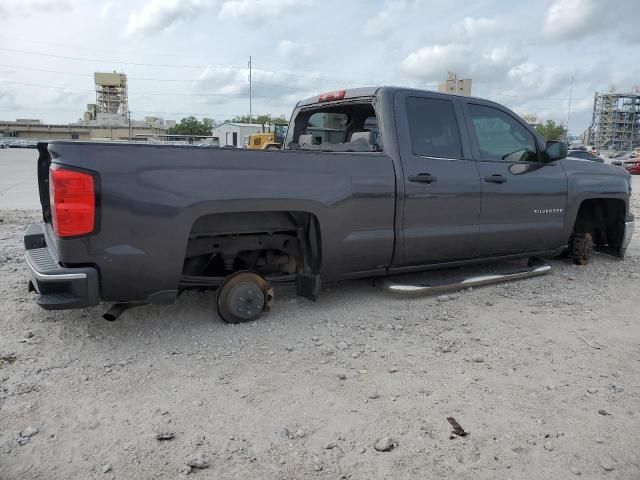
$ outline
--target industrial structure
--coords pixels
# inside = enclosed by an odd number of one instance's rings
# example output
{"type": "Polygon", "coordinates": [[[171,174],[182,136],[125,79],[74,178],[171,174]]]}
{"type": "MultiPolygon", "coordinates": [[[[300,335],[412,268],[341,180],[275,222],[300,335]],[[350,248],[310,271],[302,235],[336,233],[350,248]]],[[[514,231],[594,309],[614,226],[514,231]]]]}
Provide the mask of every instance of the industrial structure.
{"type": "Polygon", "coordinates": [[[592,145],[600,151],[630,151],[640,146],[640,87],[636,87],[632,93],[617,93],[613,92],[601,93],[595,92],[592,119],[592,123],[585,133],[583,140],[585,144],[592,145]]]}
{"type": "Polygon", "coordinates": [[[127,79],[126,74],[114,72],[110,73],[94,72],[94,79],[96,98],[96,103],[88,104],[82,118],[75,123],[65,124],[44,124],[38,119],[19,119],[15,121],[0,121],[0,137],[7,139],[51,140],[55,139],[84,140],[144,141],[165,135],[170,127],[175,126],[175,122],[152,116],[146,117],[142,120],[131,119],[129,109],[127,79]]]}
{"type": "Polygon", "coordinates": [[[447,93],[466,96],[471,96],[472,79],[459,79],[457,73],[453,72],[448,72],[447,79],[443,82],[438,84],[438,91],[443,93],[447,93]]]}

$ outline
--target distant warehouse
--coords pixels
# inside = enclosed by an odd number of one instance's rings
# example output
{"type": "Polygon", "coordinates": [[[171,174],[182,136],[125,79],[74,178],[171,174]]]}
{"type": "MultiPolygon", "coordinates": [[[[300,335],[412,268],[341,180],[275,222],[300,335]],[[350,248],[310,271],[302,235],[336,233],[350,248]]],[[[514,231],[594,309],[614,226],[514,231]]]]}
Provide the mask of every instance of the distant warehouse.
{"type": "Polygon", "coordinates": [[[245,144],[249,135],[263,132],[266,128],[268,132],[268,126],[259,124],[225,122],[214,127],[211,134],[213,137],[218,139],[218,143],[220,147],[228,146],[239,147],[247,146],[245,144]]]}

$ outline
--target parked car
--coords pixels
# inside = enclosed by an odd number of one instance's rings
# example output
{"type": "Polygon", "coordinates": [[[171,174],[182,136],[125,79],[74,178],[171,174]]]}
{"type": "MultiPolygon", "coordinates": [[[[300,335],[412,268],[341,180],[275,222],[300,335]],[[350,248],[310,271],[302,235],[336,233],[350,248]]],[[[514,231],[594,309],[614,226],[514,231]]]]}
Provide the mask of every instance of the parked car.
{"type": "Polygon", "coordinates": [[[601,163],[605,163],[604,159],[585,150],[569,150],[567,156],[567,157],[571,158],[591,161],[601,163]]]}
{"type": "Polygon", "coordinates": [[[4,149],[9,148],[9,146],[7,142],[3,140],[0,139],[0,149],[4,149]]]}
{"type": "Polygon", "coordinates": [[[617,158],[619,158],[630,153],[630,151],[619,151],[611,154],[610,157],[612,160],[612,161],[617,158]]]}
{"type": "Polygon", "coordinates": [[[635,153],[637,152],[633,151],[629,152],[622,156],[613,160],[612,164],[623,168],[631,174],[640,174],[640,153],[635,153]]]}
{"type": "Polygon", "coordinates": [[[218,289],[216,309],[228,323],[253,320],[270,308],[273,298],[272,284],[293,283],[299,295],[315,301],[323,282],[387,275],[520,257],[568,255],[581,265],[588,262],[595,247],[623,257],[633,233],[634,218],[629,208],[631,175],[614,166],[566,158],[566,144],[545,140],[511,110],[486,100],[404,88],[380,87],[332,91],[297,103],[282,151],[57,141],[39,145],[38,172],[43,223],[30,226],[24,236],[30,289],[39,293],[36,302],[45,309],[82,308],[104,302],[116,302],[105,318],[112,319],[130,305],[171,303],[186,289],[218,289]]]}

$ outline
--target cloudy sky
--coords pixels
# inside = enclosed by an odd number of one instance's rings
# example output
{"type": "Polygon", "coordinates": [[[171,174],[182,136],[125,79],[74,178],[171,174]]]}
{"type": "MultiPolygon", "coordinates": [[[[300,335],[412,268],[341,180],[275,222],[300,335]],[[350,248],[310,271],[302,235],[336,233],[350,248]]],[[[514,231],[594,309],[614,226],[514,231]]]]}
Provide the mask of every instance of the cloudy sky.
{"type": "Polygon", "coordinates": [[[612,88],[625,92],[640,83],[640,0],[356,0],[0,0],[0,120],[37,117],[50,122],[72,122],[81,116],[86,104],[94,101],[92,71],[122,71],[129,76],[130,108],[134,117],[154,115],[177,119],[189,114],[212,117],[219,121],[248,112],[248,56],[253,58],[253,112],[289,115],[296,100],[324,91],[358,86],[387,84],[434,89],[450,69],[473,79],[473,95],[500,101],[520,114],[533,113],[540,119],[566,122],[571,78],[574,77],[570,122],[571,133],[580,133],[590,122],[594,92],[612,88]]]}

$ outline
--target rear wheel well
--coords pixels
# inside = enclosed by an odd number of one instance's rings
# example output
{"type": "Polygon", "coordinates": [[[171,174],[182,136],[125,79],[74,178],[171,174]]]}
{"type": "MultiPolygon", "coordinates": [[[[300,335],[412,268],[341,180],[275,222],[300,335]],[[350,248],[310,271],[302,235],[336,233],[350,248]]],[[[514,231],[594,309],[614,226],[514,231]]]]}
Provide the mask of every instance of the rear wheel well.
{"type": "Polygon", "coordinates": [[[614,199],[598,199],[588,199],[583,201],[580,206],[574,225],[572,234],[574,235],[590,233],[596,247],[606,247],[617,249],[621,247],[624,234],[624,221],[626,206],[624,200],[614,199]]]}
{"type": "Polygon", "coordinates": [[[211,286],[215,286],[216,280],[241,270],[251,270],[267,277],[276,277],[295,276],[301,274],[311,275],[319,272],[321,261],[321,249],[319,223],[312,213],[287,211],[268,211],[266,212],[245,212],[212,214],[201,217],[195,221],[190,233],[186,249],[182,275],[184,285],[203,286],[207,284],[207,276],[211,279],[211,286]]]}

